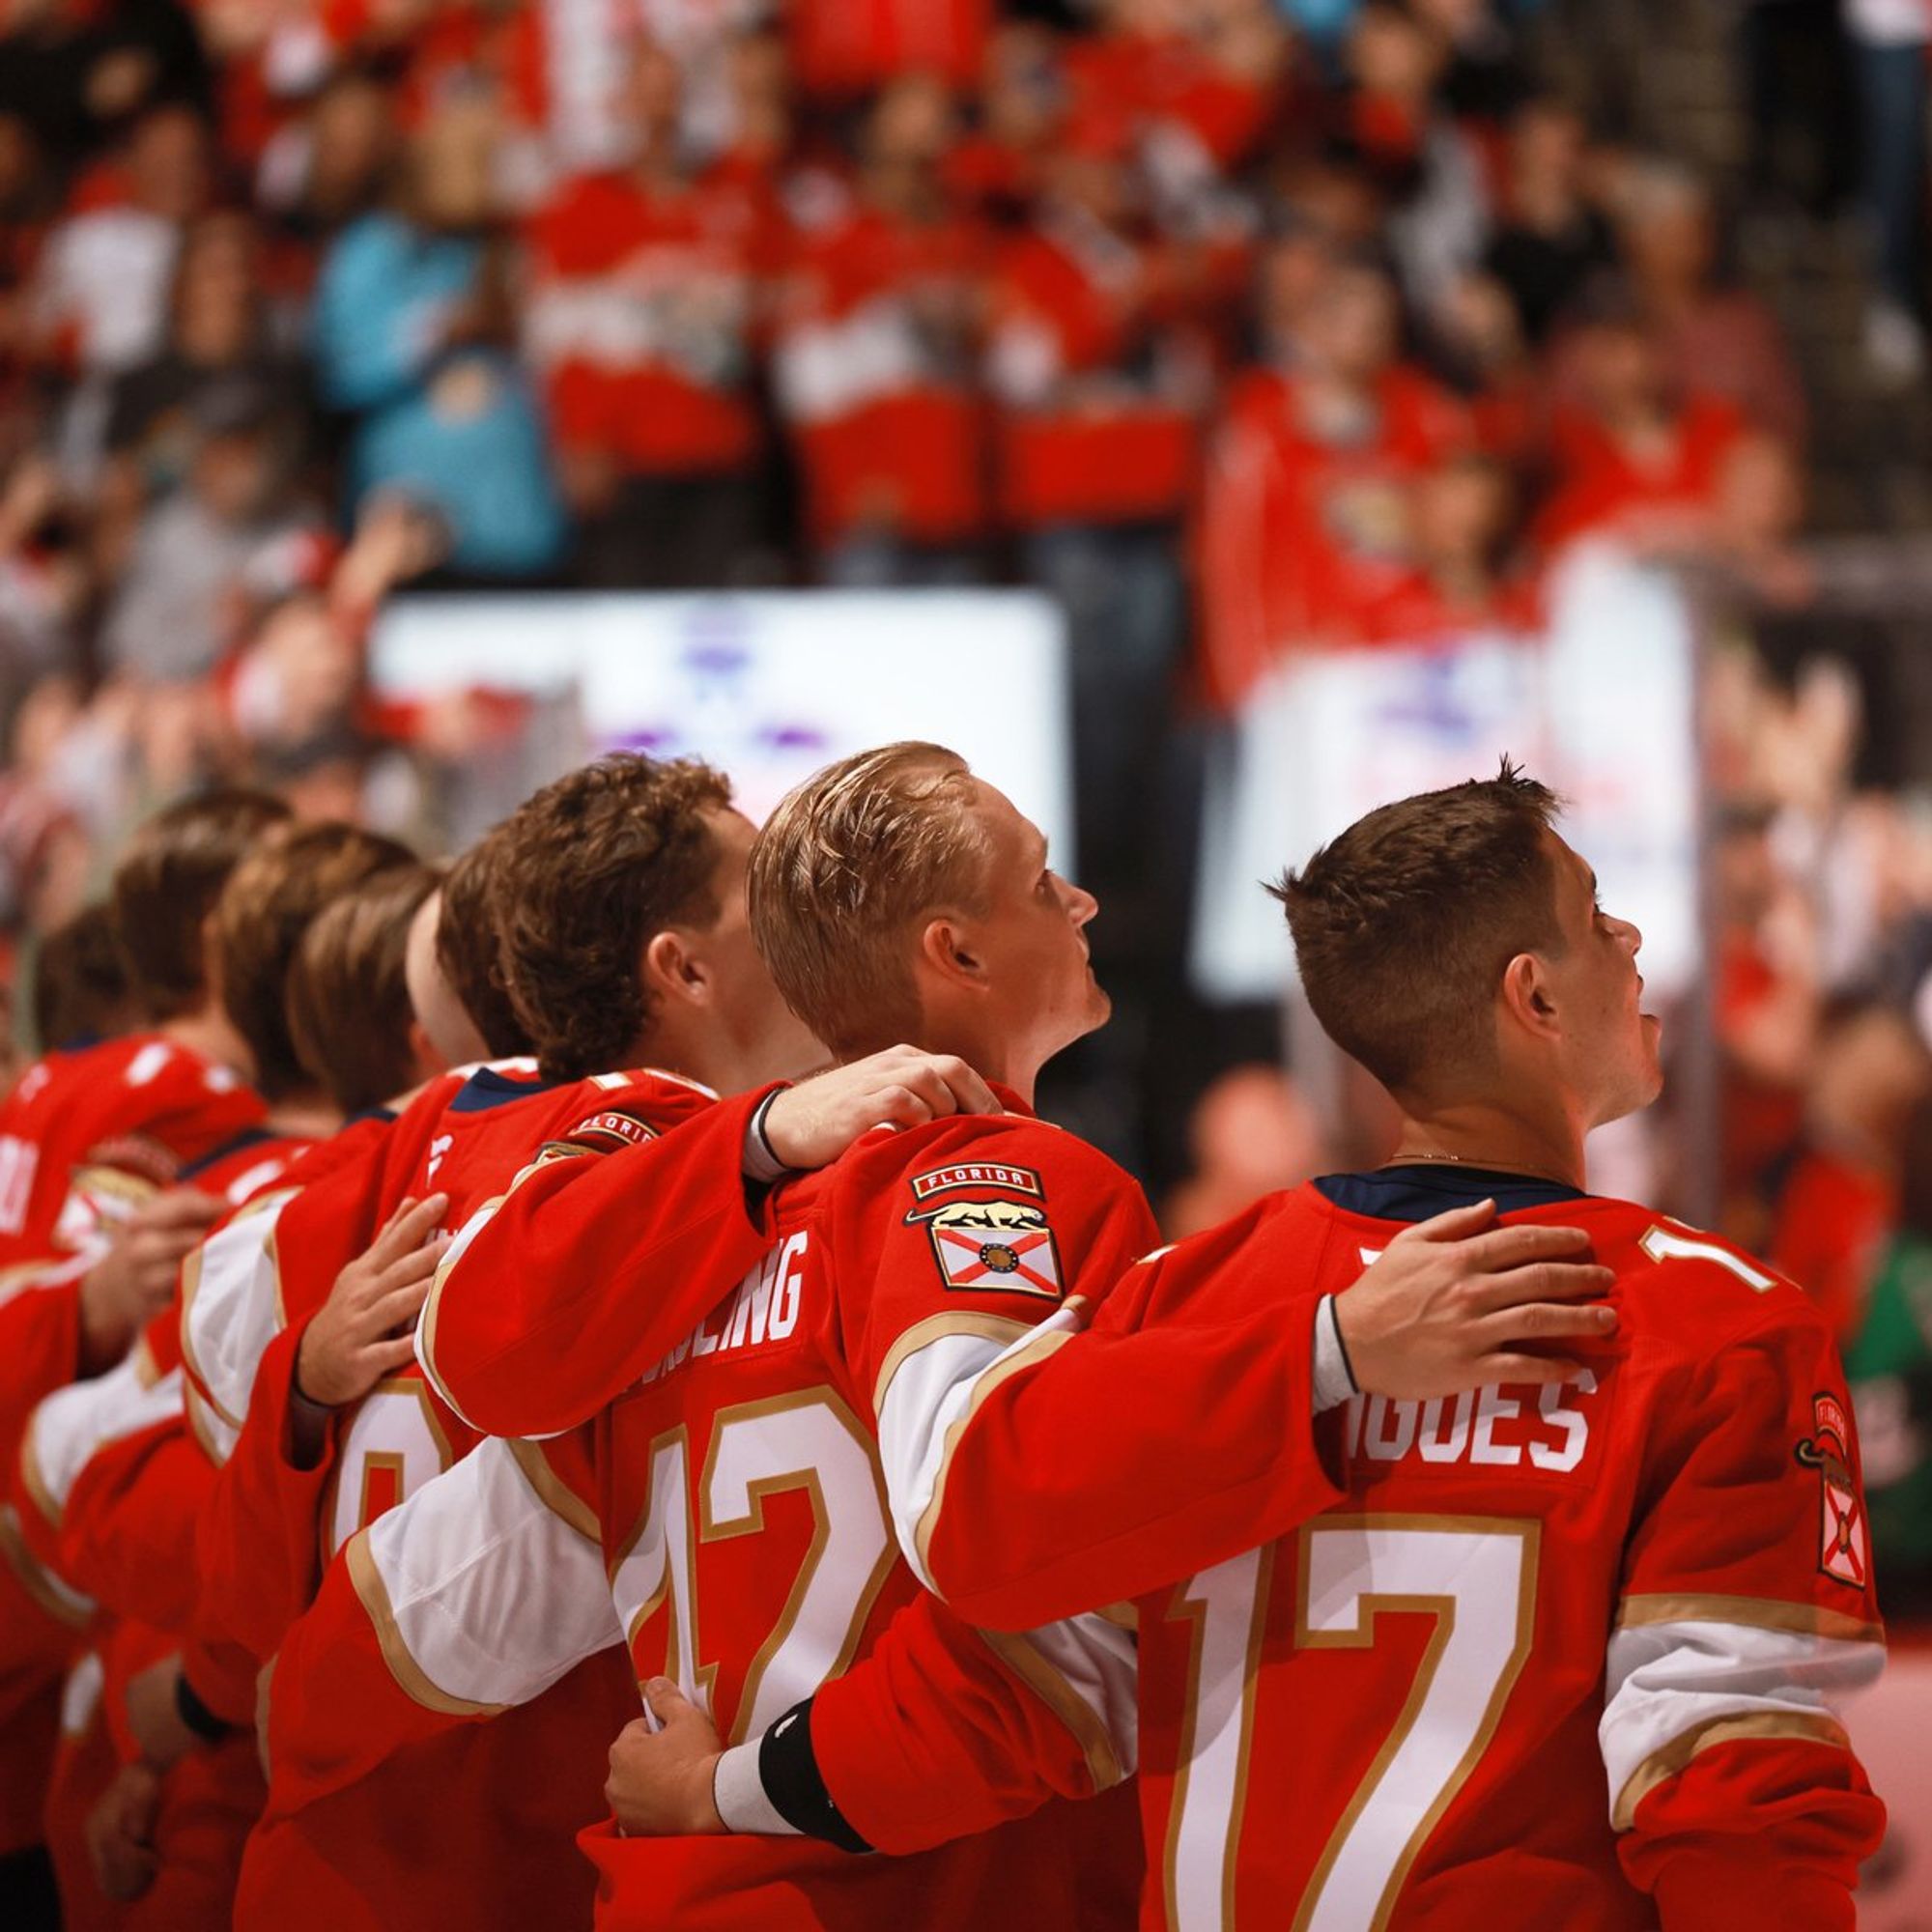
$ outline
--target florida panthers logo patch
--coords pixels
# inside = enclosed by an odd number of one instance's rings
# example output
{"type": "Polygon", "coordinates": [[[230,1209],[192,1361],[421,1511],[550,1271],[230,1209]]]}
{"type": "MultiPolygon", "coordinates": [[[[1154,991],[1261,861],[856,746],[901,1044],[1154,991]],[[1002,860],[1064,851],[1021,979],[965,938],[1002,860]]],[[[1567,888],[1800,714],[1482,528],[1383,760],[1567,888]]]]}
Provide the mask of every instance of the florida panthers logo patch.
{"type": "Polygon", "coordinates": [[[1056,1243],[1042,1205],[1034,1200],[955,1201],[907,1218],[925,1222],[942,1281],[949,1290],[1027,1294],[1058,1302],[1064,1292],[1056,1243]]]}
{"type": "Polygon", "coordinates": [[[1867,1534],[1862,1504],[1850,1457],[1851,1429],[1842,1405],[1829,1392],[1814,1396],[1814,1435],[1796,1443],[1794,1453],[1799,1464],[1818,1470],[1821,1484],[1820,1547],[1820,1572],[1852,1587],[1863,1590],[1870,1575],[1867,1534]]]}

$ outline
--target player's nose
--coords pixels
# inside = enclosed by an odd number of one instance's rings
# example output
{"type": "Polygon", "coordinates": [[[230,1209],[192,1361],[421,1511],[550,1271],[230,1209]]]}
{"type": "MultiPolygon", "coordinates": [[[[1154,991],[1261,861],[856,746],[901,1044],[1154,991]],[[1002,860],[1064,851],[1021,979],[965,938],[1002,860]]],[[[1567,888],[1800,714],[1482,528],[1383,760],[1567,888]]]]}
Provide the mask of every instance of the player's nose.
{"type": "Polygon", "coordinates": [[[1084,927],[1096,916],[1099,909],[1097,898],[1084,889],[1069,882],[1065,882],[1064,891],[1067,914],[1076,927],[1084,927]]]}

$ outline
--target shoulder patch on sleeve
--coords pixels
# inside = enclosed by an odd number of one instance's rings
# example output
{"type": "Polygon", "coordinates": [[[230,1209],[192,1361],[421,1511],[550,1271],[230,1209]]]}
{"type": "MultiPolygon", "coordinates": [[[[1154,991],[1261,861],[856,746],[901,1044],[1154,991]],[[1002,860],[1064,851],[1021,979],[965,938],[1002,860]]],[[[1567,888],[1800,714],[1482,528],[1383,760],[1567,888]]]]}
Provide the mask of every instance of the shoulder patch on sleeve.
{"type": "Polygon", "coordinates": [[[1063,1277],[1055,1239],[1042,1202],[1004,1198],[954,1201],[906,1216],[909,1222],[924,1221],[940,1275],[946,1289],[964,1292],[1019,1293],[1058,1302],[1064,1293],[1063,1277]]]}
{"type": "MultiPolygon", "coordinates": [[[[1022,1194],[1043,1202],[1044,1190],[1037,1171],[1009,1163],[988,1162],[957,1162],[914,1176],[909,1183],[916,1202],[923,1203],[940,1194],[964,1189],[996,1189],[1022,1194]]],[[[916,1211],[907,1219],[924,1218],[916,1211]]]]}
{"type": "Polygon", "coordinates": [[[1816,1469],[1820,1477],[1819,1569],[1822,1575],[1862,1591],[1871,1574],[1862,1502],[1850,1453],[1851,1426],[1843,1405],[1830,1391],[1815,1394],[1813,1407],[1814,1435],[1801,1438],[1794,1446],[1794,1458],[1803,1466],[1816,1469]]]}
{"type": "Polygon", "coordinates": [[[610,1108],[594,1113],[572,1128],[564,1138],[572,1142],[581,1144],[591,1138],[617,1145],[638,1146],[659,1137],[657,1129],[634,1114],[610,1108]]]}

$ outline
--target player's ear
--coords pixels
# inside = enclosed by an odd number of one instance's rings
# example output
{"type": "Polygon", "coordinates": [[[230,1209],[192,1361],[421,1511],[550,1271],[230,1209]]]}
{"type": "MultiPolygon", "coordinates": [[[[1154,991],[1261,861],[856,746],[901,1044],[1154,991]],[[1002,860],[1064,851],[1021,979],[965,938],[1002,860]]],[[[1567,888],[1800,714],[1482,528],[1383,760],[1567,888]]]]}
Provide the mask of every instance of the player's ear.
{"type": "Polygon", "coordinates": [[[1504,968],[1500,992],[1503,1010],[1517,1025],[1533,1034],[1546,1035],[1555,1031],[1557,1015],[1553,993],[1543,963],[1536,954],[1527,952],[1516,954],[1504,968]]]}
{"type": "Polygon", "coordinates": [[[921,965],[947,982],[960,987],[983,984],[985,968],[982,955],[975,948],[970,931],[957,920],[948,916],[930,919],[921,933],[919,952],[921,965]]]}
{"type": "Polygon", "coordinates": [[[640,977],[647,996],[660,995],[689,1003],[701,1003],[711,996],[711,974],[698,952],[688,944],[688,936],[673,927],[665,927],[652,936],[643,950],[640,977]]]}

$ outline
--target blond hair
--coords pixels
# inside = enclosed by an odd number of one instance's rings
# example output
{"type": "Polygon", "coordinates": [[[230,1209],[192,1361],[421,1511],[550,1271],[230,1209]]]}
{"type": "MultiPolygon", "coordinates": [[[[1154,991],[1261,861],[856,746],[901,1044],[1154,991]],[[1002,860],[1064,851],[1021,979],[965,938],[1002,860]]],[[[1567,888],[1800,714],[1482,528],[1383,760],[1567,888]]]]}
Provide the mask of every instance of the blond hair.
{"type": "Polygon", "coordinates": [[[989,842],[972,813],[972,778],[964,759],[942,746],[909,740],[863,753],[827,767],[787,794],[763,827],[753,847],[747,880],[753,941],[788,1008],[837,1054],[847,1058],[915,1036],[922,1019],[913,965],[918,927],[928,918],[951,909],[981,916],[987,908],[989,842]]]}

